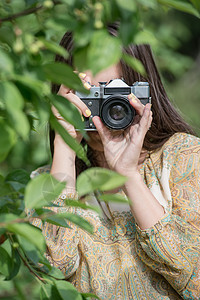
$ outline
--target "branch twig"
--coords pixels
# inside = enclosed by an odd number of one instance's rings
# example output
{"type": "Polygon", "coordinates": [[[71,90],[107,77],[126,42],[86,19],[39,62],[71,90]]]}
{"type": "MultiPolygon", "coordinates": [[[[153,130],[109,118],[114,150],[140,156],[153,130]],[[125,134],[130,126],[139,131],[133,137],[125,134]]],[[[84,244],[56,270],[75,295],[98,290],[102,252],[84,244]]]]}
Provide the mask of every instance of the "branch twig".
{"type": "MultiPolygon", "coordinates": [[[[12,21],[20,17],[26,16],[34,13],[40,10],[45,7],[42,5],[38,5],[40,6],[37,6],[33,8],[29,8],[24,10],[24,11],[11,15],[7,17],[3,18],[0,19],[0,24],[7,21],[12,21]]],[[[60,4],[62,2],[58,1],[53,1],[54,5],[60,4]]]]}
{"type": "MultiPolygon", "coordinates": [[[[38,279],[42,282],[44,283],[46,282],[45,279],[44,279],[38,275],[38,274],[34,272],[28,263],[24,258],[20,252],[19,249],[16,249],[20,257],[23,262],[23,264],[27,267],[31,274],[32,274],[38,279]]],[[[11,234],[9,234],[9,238],[12,244],[14,242],[11,234]]]]}
{"type": "Polygon", "coordinates": [[[25,266],[27,267],[30,272],[31,273],[41,281],[44,283],[46,282],[45,279],[44,279],[38,275],[38,274],[34,272],[27,262],[21,254],[19,250],[18,253],[25,266]]]}
{"type": "Polygon", "coordinates": [[[41,5],[39,6],[34,8],[30,8],[18,13],[12,15],[4,18],[0,19],[0,23],[4,22],[9,21],[15,20],[17,18],[28,15],[34,13],[43,8],[43,6],[41,5]]]}

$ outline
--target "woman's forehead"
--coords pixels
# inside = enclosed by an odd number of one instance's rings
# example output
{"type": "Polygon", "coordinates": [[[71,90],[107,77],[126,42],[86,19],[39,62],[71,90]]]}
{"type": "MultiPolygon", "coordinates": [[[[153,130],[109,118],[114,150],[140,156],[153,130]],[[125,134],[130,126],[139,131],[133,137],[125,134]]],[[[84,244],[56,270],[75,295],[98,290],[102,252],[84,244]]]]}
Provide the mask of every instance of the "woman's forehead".
{"type": "Polygon", "coordinates": [[[94,85],[98,86],[98,83],[103,81],[104,82],[108,82],[113,79],[120,78],[121,78],[122,74],[122,73],[121,69],[120,64],[115,64],[117,65],[112,65],[112,66],[104,70],[103,70],[96,75],[94,76],[91,75],[93,74],[89,71],[85,71],[85,72],[89,78],[90,77],[91,80],[91,84],[94,85]]]}

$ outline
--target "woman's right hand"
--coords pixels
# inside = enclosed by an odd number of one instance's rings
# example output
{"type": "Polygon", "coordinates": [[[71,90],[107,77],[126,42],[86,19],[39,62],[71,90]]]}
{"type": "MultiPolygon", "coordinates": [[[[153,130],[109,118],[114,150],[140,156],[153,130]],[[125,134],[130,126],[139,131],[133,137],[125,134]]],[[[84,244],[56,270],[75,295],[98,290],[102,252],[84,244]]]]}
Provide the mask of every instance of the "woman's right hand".
{"type": "MultiPolygon", "coordinates": [[[[75,105],[78,109],[81,115],[85,115],[83,116],[88,117],[91,115],[91,112],[84,102],[76,95],[75,95],[73,91],[63,85],[61,85],[59,89],[58,94],[67,99],[65,101],[69,101],[75,105]]],[[[66,129],[68,133],[80,143],[82,139],[82,136],[80,132],[75,130],[74,126],[66,121],[64,119],[60,114],[55,107],[52,106],[52,111],[60,124],[66,129]]],[[[90,90],[90,83],[89,85],[90,78],[83,73],[79,73],[79,76],[81,79],[85,88],[90,90]]],[[[58,132],[57,134],[56,132],[56,137],[59,136],[58,132]]]]}

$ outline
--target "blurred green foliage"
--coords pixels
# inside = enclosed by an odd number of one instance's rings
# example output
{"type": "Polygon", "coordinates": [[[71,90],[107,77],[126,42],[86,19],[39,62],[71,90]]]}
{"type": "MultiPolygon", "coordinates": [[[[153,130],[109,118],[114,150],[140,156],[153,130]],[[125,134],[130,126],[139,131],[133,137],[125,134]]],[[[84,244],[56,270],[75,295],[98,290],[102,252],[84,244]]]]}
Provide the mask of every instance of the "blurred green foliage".
{"type": "MultiPolygon", "coordinates": [[[[66,57],[68,53],[57,44],[67,30],[73,31],[75,43],[75,58],[76,68],[81,71],[90,68],[95,74],[103,68],[119,61],[121,57],[121,45],[132,43],[150,43],[152,47],[166,87],[171,99],[183,113],[199,134],[200,122],[198,114],[200,107],[199,73],[200,57],[200,29],[199,22],[200,6],[198,0],[99,0],[17,0],[2,0],[0,4],[0,158],[1,166],[0,179],[0,299],[37,299],[70,299],[87,299],[90,295],[80,295],[68,282],[61,280],[65,277],[60,271],[52,267],[43,255],[45,242],[40,230],[29,224],[29,219],[24,212],[24,208],[36,208],[34,216],[60,226],[68,227],[67,219],[88,231],[93,232],[90,224],[74,215],[54,215],[51,210],[51,200],[58,196],[64,186],[47,174],[30,181],[28,176],[32,170],[51,161],[48,138],[48,121],[60,133],[68,144],[86,161],[85,152],[59,125],[51,113],[51,104],[55,105],[66,120],[75,121],[74,125],[80,128],[80,120],[77,116],[77,112],[66,106],[63,114],[63,105],[67,105],[55,96],[51,95],[50,82],[64,83],[76,90],[83,90],[80,78],[64,65],[59,67],[53,63],[54,55],[58,53],[66,57]],[[119,37],[113,40],[105,30],[107,22],[120,21],[119,37]],[[46,210],[42,208],[45,204],[46,210]]],[[[95,171],[99,181],[90,181],[90,186],[86,185],[88,175],[83,173],[79,179],[79,190],[84,195],[91,191],[105,190],[105,176],[112,184],[113,172],[90,169],[91,173],[95,171]]],[[[141,66],[127,58],[126,62],[142,71],[141,66]]],[[[116,177],[119,185],[125,179],[116,177]]],[[[77,202],[76,205],[86,209],[81,203],[77,202]]],[[[122,199],[113,199],[114,202],[122,199]]],[[[70,201],[67,205],[73,205],[70,201]]]]}
{"type": "MultiPolygon", "coordinates": [[[[141,8],[140,13],[139,26],[140,30],[135,34],[135,43],[149,42],[153,49],[154,55],[162,75],[165,86],[171,99],[183,114],[184,118],[193,126],[198,135],[200,135],[200,123],[198,112],[200,108],[199,93],[199,87],[200,81],[199,77],[200,29],[200,24],[199,19],[194,16],[174,10],[168,7],[164,7],[158,6],[157,1],[143,1],[138,4],[141,8]]],[[[31,62],[31,68],[33,71],[33,65],[37,66],[37,63],[48,61],[52,61],[55,52],[59,52],[56,47],[65,31],[69,28],[73,30],[75,27],[75,21],[69,13],[63,14],[63,5],[58,5],[52,8],[47,0],[45,5],[50,6],[46,12],[34,14],[16,19],[14,32],[11,24],[7,22],[2,24],[0,30],[1,49],[9,51],[9,45],[13,42],[15,51],[20,54],[17,57],[23,65],[23,56],[25,52],[31,62]],[[38,50],[41,48],[40,42],[49,46],[38,54],[38,50]],[[44,20],[45,32],[41,32],[41,24],[44,20]],[[40,36],[39,40],[36,41],[33,35],[40,36]],[[46,17],[51,11],[51,18],[46,17]],[[47,51],[47,49],[53,49],[53,51],[47,51]]],[[[7,158],[1,165],[1,171],[5,174],[10,170],[17,168],[24,168],[29,171],[52,160],[48,144],[48,123],[47,125],[48,114],[43,110],[42,115],[43,121],[32,120],[32,124],[35,128],[30,133],[30,138],[28,142],[25,142],[20,138],[9,153],[7,158]]],[[[1,5],[1,16],[11,15],[12,14],[26,8],[24,1],[10,5],[8,1],[4,1],[1,5]]],[[[89,34],[89,30],[85,39],[81,33],[85,29],[81,28],[76,34],[76,38],[81,45],[85,43],[90,38],[89,34]]],[[[88,16],[81,14],[81,9],[77,14],[82,24],[88,16]]],[[[27,1],[28,7],[38,1],[27,1]]],[[[86,19],[86,26],[92,27],[92,25],[86,19]]],[[[111,5],[105,2],[108,11],[111,5]]],[[[13,63],[7,62],[7,69],[13,63]]],[[[64,13],[67,10],[65,5],[64,13]]],[[[70,1],[64,1],[68,4],[70,1]]],[[[129,30],[130,34],[133,32],[129,30]]]]}

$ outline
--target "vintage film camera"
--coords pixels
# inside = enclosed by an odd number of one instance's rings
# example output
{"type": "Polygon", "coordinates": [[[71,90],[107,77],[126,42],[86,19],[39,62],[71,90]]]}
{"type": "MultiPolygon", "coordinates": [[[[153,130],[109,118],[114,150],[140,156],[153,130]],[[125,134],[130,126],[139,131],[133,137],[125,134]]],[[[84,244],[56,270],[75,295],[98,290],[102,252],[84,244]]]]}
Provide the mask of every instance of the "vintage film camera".
{"type": "Polygon", "coordinates": [[[104,124],[110,129],[115,130],[119,130],[127,128],[133,122],[135,114],[135,109],[131,106],[127,97],[132,92],[144,105],[151,101],[149,89],[149,84],[146,82],[135,82],[132,86],[128,86],[123,80],[119,79],[114,79],[107,84],[104,82],[99,82],[99,87],[95,86],[91,87],[89,95],[77,92],[76,94],[88,107],[91,111],[92,115],[88,118],[85,118],[85,131],[91,131],[96,130],[95,126],[92,121],[93,116],[99,116],[104,124]]]}

